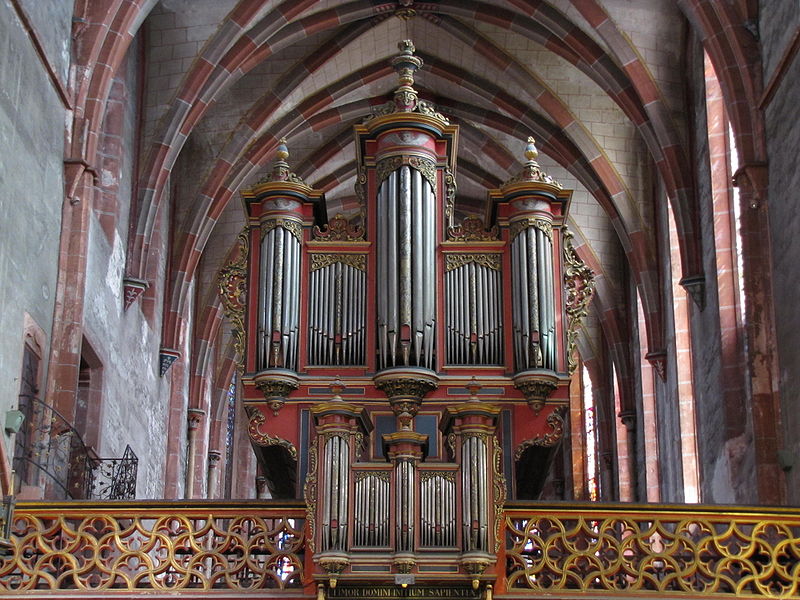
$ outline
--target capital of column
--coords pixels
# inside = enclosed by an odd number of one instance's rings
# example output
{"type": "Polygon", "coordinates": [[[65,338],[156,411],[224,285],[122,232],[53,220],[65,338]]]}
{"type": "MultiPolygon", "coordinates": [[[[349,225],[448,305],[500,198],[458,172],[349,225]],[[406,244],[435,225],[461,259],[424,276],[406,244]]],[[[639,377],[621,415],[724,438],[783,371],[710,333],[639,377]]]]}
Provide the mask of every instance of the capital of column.
{"type": "Polygon", "coordinates": [[[187,411],[187,417],[188,427],[190,431],[194,431],[198,429],[202,422],[206,414],[204,410],[196,408],[189,408],[187,411]]]}

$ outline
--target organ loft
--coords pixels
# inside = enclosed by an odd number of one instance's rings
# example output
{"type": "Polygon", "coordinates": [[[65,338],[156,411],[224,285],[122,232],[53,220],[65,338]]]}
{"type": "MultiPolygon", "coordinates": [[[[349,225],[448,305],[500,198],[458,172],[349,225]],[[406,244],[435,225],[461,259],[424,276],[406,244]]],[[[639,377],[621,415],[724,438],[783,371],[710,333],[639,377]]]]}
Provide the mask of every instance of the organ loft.
{"type": "Polygon", "coordinates": [[[248,223],[240,238],[240,259],[224,272],[221,288],[242,350],[242,383],[250,436],[274,498],[305,498],[310,539],[314,549],[314,578],[321,590],[349,584],[386,581],[461,584],[478,591],[495,581],[505,499],[532,499],[553,482],[554,457],[564,433],[576,332],[593,291],[593,274],[578,258],[565,225],[572,194],[540,169],[533,138],[526,140],[524,169],[497,189],[488,190],[482,215],[460,212],[455,184],[459,129],[414,89],[414,73],[424,65],[407,40],[391,63],[400,81],[392,97],[356,126],[358,213],[326,219],[325,196],[292,173],[286,143],[280,143],[270,174],[241,194],[248,223]]]}

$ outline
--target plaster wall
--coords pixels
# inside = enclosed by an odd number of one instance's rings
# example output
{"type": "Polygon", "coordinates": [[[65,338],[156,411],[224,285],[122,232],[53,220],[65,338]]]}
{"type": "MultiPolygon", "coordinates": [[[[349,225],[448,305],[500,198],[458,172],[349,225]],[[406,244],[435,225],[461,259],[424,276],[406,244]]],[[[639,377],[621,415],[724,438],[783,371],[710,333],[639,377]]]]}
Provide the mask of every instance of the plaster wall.
{"type": "MultiPolygon", "coordinates": [[[[6,410],[16,408],[23,351],[23,321],[27,312],[46,337],[39,376],[40,386],[46,379],[46,362],[48,358],[56,291],[63,192],[63,134],[66,111],[10,1],[2,0],[0,4],[0,103],[0,186],[0,239],[4,243],[0,256],[0,397],[0,418],[4,422],[6,410]]],[[[53,44],[69,39],[68,23],[64,24],[54,3],[44,3],[38,8],[42,18],[51,17],[53,44]]],[[[3,433],[5,446],[10,450],[12,440],[3,433]]]]}
{"type": "MultiPolygon", "coordinates": [[[[786,469],[788,502],[795,505],[800,504],[800,426],[800,314],[797,309],[798,293],[800,289],[800,270],[797,263],[800,258],[800,212],[798,208],[798,191],[800,187],[800,171],[797,158],[800,154],[800,121],[797,117],[797,101],[800,96],[800,54],[795,53],[764,113],[767,139],[767,152],[769,175],[768,205],[773,263],[773,287],[779,368],[783,444],[778,446],[786,469]]],[[[791,38],[790,32],[795,32],[800,24],[800,13],[795,2],[789,0],[761,1],[760,23],[765,81],[769,81],[791,38]]]]}

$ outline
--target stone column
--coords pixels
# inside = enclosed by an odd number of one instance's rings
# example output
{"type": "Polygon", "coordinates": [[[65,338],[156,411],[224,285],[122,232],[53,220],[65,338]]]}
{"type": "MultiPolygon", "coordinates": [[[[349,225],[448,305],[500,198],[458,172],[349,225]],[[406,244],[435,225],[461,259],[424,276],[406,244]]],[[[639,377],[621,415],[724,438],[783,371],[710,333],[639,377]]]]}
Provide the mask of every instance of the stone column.
{"type": "Polygon", "coordinates": [[[219,464],[222,456],[220,451],[216,450],[210,450],[208,454],[208,468],[207,491],[207,499],[214,499],[218,497],[219,489],[220,471],[219,464]]]}
{"type": "Polygon", "coordinates": [[[184,497],[190,499],[195,497],[194,483],[195,479],[196,453],[196,449],[197,431],[202,423],[206,413],[203,409],[189,408],[187,412],[188,429],[187,436],[187,460],[186,479],[184,497]]]}

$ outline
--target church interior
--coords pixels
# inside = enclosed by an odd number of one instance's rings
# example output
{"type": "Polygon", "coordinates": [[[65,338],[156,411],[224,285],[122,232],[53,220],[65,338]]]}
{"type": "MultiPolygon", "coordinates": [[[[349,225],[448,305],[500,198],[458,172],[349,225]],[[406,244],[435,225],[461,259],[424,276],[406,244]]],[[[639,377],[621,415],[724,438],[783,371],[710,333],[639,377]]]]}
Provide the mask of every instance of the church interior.
{"type": "Polygon", "coordinates": [[[5,594],[76,597],[230,597],[518,599],[538,597],[800,597],[800,312],[793,310],[800,284],[800,167],[800,4],[793,0],[1,0],[0,5],[0,370],[0,589],[5,594]]]}

